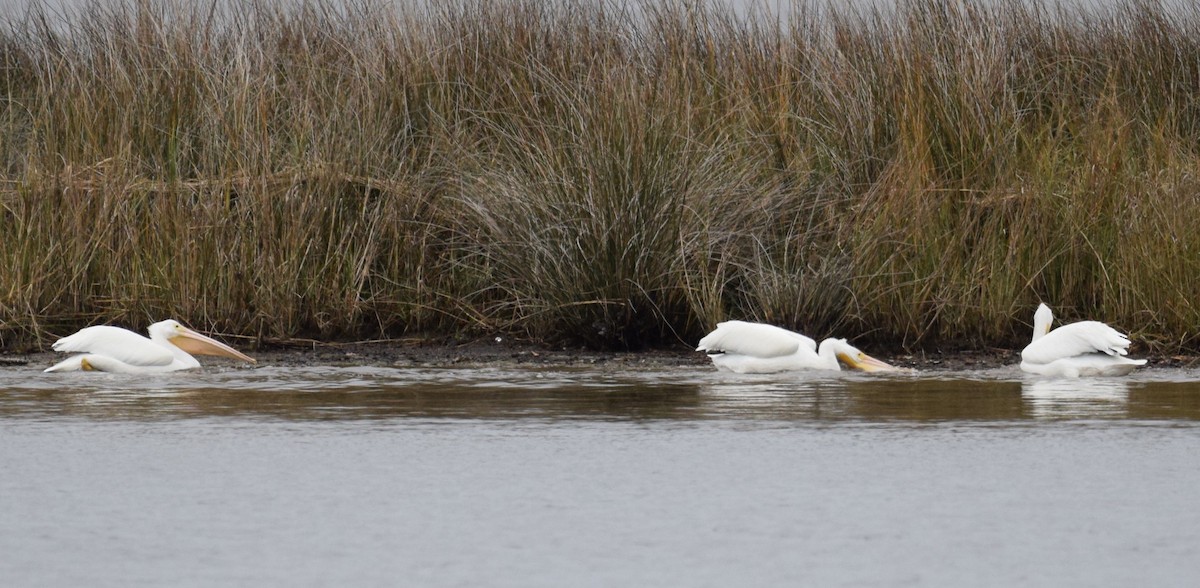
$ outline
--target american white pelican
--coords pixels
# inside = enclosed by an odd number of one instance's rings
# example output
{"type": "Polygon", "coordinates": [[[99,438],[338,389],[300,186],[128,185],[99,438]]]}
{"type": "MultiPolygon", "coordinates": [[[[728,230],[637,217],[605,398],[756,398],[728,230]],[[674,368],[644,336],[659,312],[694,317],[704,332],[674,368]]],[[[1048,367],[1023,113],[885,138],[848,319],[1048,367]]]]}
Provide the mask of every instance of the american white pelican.
{"type": "Polygon", "coordinates": [[[80,353],[47,368],[44,372],[71,371],[99,371],[123,373],[142,373],[165,372],[197,368],[201,364],[190,354],[220,355],[255,364],[255,360],[226,345],[185,327],[175,320],[165,320],[148,326],[149,338],[125,329],[111,326],[94,326],[85,328],[72,335],[60,339],[51,346],[55,351],[80,353]]]}
{"type": "Polygon", "coordinates": [[[1106,324],[1096,321],[1083,321],[1065,325],[1050,331],[1053,320],[1052,310],[1044,304],[1040,304],[1034,315],[1034,330],[1031,343],[1022,351],[1021,370],[1040,375],[1073,377],[1086,376],[1112,376],[1127,375],[1136,368],[1146,363],[1146,359],[1134,360],[1126,357],[1130,340],[1124,335],[1106,324]]]}
{"type": "Polygon", "coordinates": [[[854,368],[866,371],[896,371],[901,369],[871,357],[841,339],[827,338],[818,346],[814,340],[801,334],[768,324],[739,321],[718,322],[717,328],[700,340],[697,350],[706,352],[717,368],[740,373],[768,373],[803,370],[840,370],[839,360],[854,368]]]}

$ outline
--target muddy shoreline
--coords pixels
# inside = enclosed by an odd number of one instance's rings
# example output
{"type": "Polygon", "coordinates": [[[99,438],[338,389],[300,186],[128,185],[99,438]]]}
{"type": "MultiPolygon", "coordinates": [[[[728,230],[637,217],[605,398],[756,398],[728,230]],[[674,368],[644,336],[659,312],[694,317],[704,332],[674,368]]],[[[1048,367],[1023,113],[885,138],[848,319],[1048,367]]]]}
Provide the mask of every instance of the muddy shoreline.
{"type": "MultiPolygon", "coordinates": [[[[347,343],[326,343],[311,341],[300,341],[253,350],[242,349],[259,361],[257,366],[301,366],[306,365],[416,367],[516,366],[523,365],[569,366],[602,365],[617,368],[643,368],[693,366],[704,368],[712,366],[705,355],[684,347],[632,352],[597,351],[579,348],[552,347],[490,339],[450,343],[405,340],[347,343]]],[[[891,354],[874,350],[867,351],[872,355],[894,365],[922,371],[954,371],[988,369],[1019,365],[1020,350],[998,349],[926,351],[891,354]]],[[[64,356],[50,352],[18,353],[0,352],[0,367],[48,367],[64,356]]],[[[1186,368],[1200,366],[1200,356],[1154,356],[1135,352],[1130,355],[1149,359],[1148,365],[1186,368]]],[[[202,364],[228,365],[228,359],[202,358],[202,364]]]]}

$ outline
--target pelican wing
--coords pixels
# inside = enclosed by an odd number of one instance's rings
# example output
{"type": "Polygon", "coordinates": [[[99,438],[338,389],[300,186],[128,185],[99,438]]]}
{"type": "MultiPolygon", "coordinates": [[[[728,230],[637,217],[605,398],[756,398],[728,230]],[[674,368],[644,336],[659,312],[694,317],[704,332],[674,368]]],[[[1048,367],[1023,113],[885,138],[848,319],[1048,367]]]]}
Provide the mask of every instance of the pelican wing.
{"type": "Polygon", "coordinates": [[[1130,342],[1127,337],[1106,324],[1096,321],[1083,321],[1062,326],[1046,334],[1030,344],[1022,352],[1023,360],[1031,363],[1046,364],[1057,360],[1091,354],[1102,353],[1112,356],[1122,356],[1127,354],[1130,342]]]}
{"type": "Polygon", "coordinates": [[[700,340],[696,351],[723,352],[762,358],[788,356],[799,350],[801,346],[807,347],[815,353],[817,346],[814,340],[801,334],[768,324],[739,321],[726,321],[718,324],[716,329],[700,340]]]}
{"type": "Polygon", "coordinates": [[[89,353],[109,357],[130,365],[141,366],[161,366],[170,365],[175,359],[171,351],[132,331],[112,326],[94,326],[85,328],[70,336],[59,339],[51,346],[55,351],[64,352],[89,353]]]}

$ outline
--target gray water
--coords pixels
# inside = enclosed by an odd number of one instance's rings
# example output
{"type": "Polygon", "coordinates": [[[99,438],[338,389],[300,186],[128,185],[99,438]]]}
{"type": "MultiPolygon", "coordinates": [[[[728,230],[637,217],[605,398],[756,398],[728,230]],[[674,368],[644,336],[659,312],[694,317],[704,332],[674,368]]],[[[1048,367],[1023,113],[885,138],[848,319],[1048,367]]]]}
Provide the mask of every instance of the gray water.
{"type": "Polygon", "coordinates": [[[1126,379],[1064,380],[1026,378],[1014,370],[876,377],[845,374],[818,377],[732,376],[692,367],[619,371],[615,368],[400,369],[314,367],[205,370],[147,377],[82,373],[48,375],[30,366],[0,368],[0,586],[1195,586],[1200,576],[1200,372],[1146,369],[1126,379]]]}

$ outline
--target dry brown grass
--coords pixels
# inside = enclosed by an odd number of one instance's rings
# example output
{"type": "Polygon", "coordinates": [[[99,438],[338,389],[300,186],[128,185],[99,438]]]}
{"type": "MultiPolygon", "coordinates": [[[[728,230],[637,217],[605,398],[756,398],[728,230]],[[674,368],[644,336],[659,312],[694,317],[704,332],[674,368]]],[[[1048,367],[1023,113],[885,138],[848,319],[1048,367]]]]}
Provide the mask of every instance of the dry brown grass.
{"type": "Polygon", "coordinates": [[[720,319],[744,318],[912,347],[937,344],[1020,345],[1037,301],[1048,301],[1062,317],[1107,319],[1162,350],[1196,348],[1200,285],[1200,12],[1168,13],[1155,4],[1131,0],[1109,12],[1045,12],[1013,0],[946,9],[941,2],[911,0],[886,15],[881,8],[834,15],[816,4],[800,6],[784,19],[738,17],[710,5],[466,0],[430,10],[316,1],[293,9],[263,3],[230,16],[158,1],[127,9],[98,6],[62,21],[38,12],[11,20],[0,34],[0,344],[33,345],[88,323],[111,322],[137,327],[169,315],[201,328],[264,339],[389,337],[409,332],[475,335],[500,332],[614,348],[690,343],[720,319]]]}

